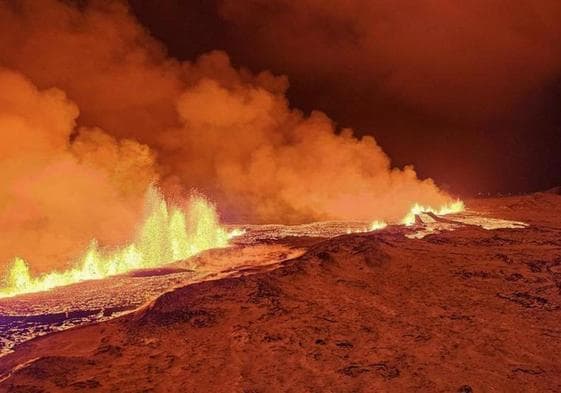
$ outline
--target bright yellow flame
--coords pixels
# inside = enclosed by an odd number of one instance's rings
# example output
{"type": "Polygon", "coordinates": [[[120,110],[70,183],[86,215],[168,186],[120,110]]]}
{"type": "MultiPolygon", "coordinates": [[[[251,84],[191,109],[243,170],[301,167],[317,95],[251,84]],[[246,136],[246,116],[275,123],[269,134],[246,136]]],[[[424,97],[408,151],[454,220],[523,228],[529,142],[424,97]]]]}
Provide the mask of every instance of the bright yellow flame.
{"type": "Polygon", "coordinates": [[[373,231],[382,229],[388,226],[386,222],[377,220],[377,221],[372,222],[370,227],[369,231],[373,231]]]}
{"type": "Polygon", "coordinates": [[[33,278],[25,261],[16,257],[7,274],[4,288],[0,288],[0,298],[13,296],[25,293],[38,292],[86,280],[98,279],[138,269],[154,267],[175,261],[185,259],[207,249],[223,247],[228,246],[228,240],[243,233],[239,230],[227,231],[219,224],[215,207],[202,196],[193,196],[185,212],[177,208],[170,208],[157,190],[150,188],[146,198],[146,217],[133,243],[110,252],[101,251],[96,241],[92,241],[83,258],[76,263],[74,268],[61,272],[52,272],[33,278]]]}
{"type": "Polygon", "coordinates": [[[236,228],[228,232],[228,239],[230,239],[238,237],[243,235],[246,233],[246,229],[236,228]]]}
{"type": "Polygon", "coordinates": [[[402,220],[401,223],[407,226],[412,226],[415,222],[415,216],[419,214],[429,212],[439,216],[445,215],[449,214],[462,212],[464,209],[464,204],[460,199],[455,201],[444,205],[437,209],[427,206],[423,206],[415,203],[407,214],[402,220]]]}

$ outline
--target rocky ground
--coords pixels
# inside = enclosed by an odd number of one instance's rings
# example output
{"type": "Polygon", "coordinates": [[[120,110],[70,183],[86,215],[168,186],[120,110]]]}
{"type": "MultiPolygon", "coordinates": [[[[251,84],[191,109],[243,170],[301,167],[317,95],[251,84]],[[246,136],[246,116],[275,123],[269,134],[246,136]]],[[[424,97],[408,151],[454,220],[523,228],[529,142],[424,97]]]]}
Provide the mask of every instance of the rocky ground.
{"type": "Polygon", "coordinates": [[[525,226],[487,230],[478,225],[442,223],[454,229],[435,231],[418,239],[415,228],[391,227],[376,232],[351,234],[324,239],[296,235],[283,240],[306,252],[299,256],[289,255],[277,262],[249,264],[167,292],[131,313],[115,319],[47,335],[21,344],[15,352],[0,358],[0,392],[52,392],[87,390],[105,392],[528,392],[561,392],[561,195],[537,194],[527,196],[469,201],[468,207],[485,215],[530,224],[525,226]]]}

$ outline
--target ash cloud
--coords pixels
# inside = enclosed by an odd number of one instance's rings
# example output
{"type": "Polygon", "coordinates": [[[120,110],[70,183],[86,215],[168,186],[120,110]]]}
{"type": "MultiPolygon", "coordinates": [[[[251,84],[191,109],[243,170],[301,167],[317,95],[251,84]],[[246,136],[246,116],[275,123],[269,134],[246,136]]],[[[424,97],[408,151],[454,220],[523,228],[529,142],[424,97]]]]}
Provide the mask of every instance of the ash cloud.
{"type": "Polygon", "coordinates": [[[83,9],[56,0],[0,2],[0,36],[9,38],[0,40],[0,102],[0,132],[2,137],[0,226],[8,229],[0,244],[2,264],[15,254],[27,258],[40,270],[82,249],[94,237],[104,244],[116,244],[130,237],[141,211],[142,196],[148,184],[156,179],[167,194],[176,197],[195,187],[216,201],[223,215],[230,220],[290,223],[329,219],[396,220],[402,217],[414,202],[435,207],[451,200],[429,180],[419,180],[412,167],[392,168],[390,160],[372,137],[356,138],[350,129],[337,129],[325,113],[315,112],[308,116],[290,106],[285,96],[288,80],[267,71],[255,74],[232,66],[226,53],[213,51],[192,62],[181,62],[167,56],[164,47],[148,34],[122,3],[90,2],[83,9]]]}

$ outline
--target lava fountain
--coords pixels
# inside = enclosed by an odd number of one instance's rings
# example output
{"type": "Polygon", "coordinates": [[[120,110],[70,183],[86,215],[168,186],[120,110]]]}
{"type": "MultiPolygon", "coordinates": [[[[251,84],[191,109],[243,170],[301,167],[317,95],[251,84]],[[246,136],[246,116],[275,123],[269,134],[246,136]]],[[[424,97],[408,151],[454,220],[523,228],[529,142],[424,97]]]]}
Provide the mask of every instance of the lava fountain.
{"type": "Polygon", "coordinates": [[[146,216],[133,242],[117,249],[107,250],[100,247],[96,240],[92,240],[88,248],[80,259],[74,263],[74,267],[64,271],[56,271],[33,277],[30,272],[28,265],[23,259],[16,257],[7,273],[4,287],[0,289],[0,298],[15,296],[20,294],[44,291],[57,287],[88,280],[104,278],[138,269],[155,267],[190,257],[205,250],[227,246],[230,238],[237,235],[239,231],[228,231],[220,225],[215,207],[202,195],[192,195],[185,209],[168,205],[156,188],[150,188],[146,194],[145,203],[146,216]]]}

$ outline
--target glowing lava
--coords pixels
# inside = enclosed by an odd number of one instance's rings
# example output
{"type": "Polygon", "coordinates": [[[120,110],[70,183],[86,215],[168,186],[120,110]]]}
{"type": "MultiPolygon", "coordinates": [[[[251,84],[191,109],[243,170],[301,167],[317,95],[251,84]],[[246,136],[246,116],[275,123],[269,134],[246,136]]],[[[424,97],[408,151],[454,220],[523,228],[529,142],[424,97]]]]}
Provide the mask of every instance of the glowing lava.
{"type": "Polygon", "coordinates": [[[415,216],[422,213],[432,213],[439,216],[456,213],[463,212],[465,207],[463,201],[459,200],[455,201],[444,205],[437,209],[427,206],[423,206],[416,203],[412,207],[405,217],[402,219],[401,223],[407,226],[412,226],[415,222],[415,216]]]}
{"type": "Polygon", "coordinates": [[[154,267],[187,258],[207,249],[223,247],[227,246],[230,238],[240,234],[239,229],[229,232],[220,225],[214,205],[201,196],[192,196],[185,211],[176,207],[170,207],[158,192],[152,188],[147,193],[145,205],[147,214],[134,242],[124,247],[109,251],[100,249],[96,241],[92,241],[84,256],[76,263],[74,268],[60,272],[52,272],[33,278],[25,261],[16,257],[7,274],[4,288],[0,289],[0,298],[13,296],[26,293],[38,292],[86,280],[98,279],[138,269],[154,267]]]}
{"type": "MultiPolygon", "coordinates": [[[[26,262],[20,258],[15,258],[5,280],[5,287],[0,290],[0,298],[35,292],[45,291],[53,288],[87,280],[98,279],[138,269],[156,267],[187,258],[205,250],[227,246],[230,238],[243,234],[243,231],[236,229],[228,231],[219,224],[215,207],[202,196],[192,196],[185,211],[176,207],[170,207],[158,192],[151,188],[146,196],[146,217],[132,243],[117,249],[109,250],[101,249],[94,239],[82,258],[75,263],[73,268],[60,272],[51,272],[33,278],[26,262]]],[[[400,223],[409,226],[414,224],[416,215],[429,212],[439,216],[464,211],[464,203],[458,200],[436,209],[415,204],[400,223]]],[[[347,233],[374,231],[385,228],[388,224],[383,221],[373,221],[368,229],[350,231],[348,228],[347,233]]]]}
{"type": "Polygon", "coordinates": [[[382,229],[386,227],[387,227],[387,223],[383,221],[377,221],[379,220],[372,222],[370,226],[369,231],[373,231],[382,229]]]}

